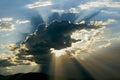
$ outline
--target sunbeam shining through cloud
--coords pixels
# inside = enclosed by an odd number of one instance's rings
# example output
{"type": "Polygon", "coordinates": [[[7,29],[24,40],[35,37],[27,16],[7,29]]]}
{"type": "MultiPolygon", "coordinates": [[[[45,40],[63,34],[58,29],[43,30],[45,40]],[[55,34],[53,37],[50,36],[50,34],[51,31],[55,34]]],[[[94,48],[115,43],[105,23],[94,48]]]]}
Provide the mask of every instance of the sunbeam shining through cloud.
{"type": "Polygon", "coordinates": [[[29,80],[29,79],[36,80],[41,79],[46,80],[103,80],[120,79],[120,71],[119,67],[120,59],[119,60],[120,54],[120,42],[119,44],[120,38],[120,31],[119,33],[120,28],[119,24],[120,20],[120,1],[118,0],[60,0],[25,0],[27,1],[22,0],[18,1],[14,0],[11,1],[7,0],[1,0],[0,3],[0,80],[29,80]]]}

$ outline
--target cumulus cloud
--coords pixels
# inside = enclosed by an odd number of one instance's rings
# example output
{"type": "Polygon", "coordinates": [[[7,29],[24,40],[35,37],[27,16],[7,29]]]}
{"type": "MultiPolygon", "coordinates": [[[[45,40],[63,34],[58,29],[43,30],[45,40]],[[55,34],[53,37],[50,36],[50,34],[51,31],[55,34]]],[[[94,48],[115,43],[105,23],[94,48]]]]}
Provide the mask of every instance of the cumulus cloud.
{"type": "Polygon", "coordinates": [[[109,2],[105,1],[101,2],[103,1],[99,2],[101,1],[97,1],[95,2],[88,2],[84,4],[82,4],[79,6],[81,10],[82,9],[86,9],[98,7],[110,7],[114,8],[118,7],[119,9],[120,5],[120,2],[109,2]]]}
{"type": "Polygon", "coordinates": [[[31,21],[27,20],[17,20],[16,23],[18,24],[22,24],[29,23],[31,21]]]}
{"type": "Polygon", "coordinates": [[[14,30],[14,24],[13,24],[9,22],[0,22],[0,31],[10,31],[14,30]]]}
{"type": "Polygon", "coordinates": [[[40,2],[37,2],[30,4],[27,5],[28,8],[32,8],[43,7],[52,5],[52,2],[50,1],[44,1],[40,2]]]}

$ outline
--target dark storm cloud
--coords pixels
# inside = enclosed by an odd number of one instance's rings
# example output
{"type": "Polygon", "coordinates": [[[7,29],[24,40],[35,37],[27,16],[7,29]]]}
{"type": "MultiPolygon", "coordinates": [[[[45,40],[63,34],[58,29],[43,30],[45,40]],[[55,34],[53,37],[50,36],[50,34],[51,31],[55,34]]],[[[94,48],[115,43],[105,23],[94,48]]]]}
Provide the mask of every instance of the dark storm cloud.
{"type": "Polygon", "coordinates": [[[24,48],[20,49],[20,54],[18,54],[19,57],[23,59],[25,56],[26,55],[31,55],[35,56],[30,60],[34,60],[34,61],[39,64],[43,63],[47,63],[50,62],[50,61],[52,54],[50,54],[51,52],[50,48],[59,49],[57,50],[62,49],[68,47],[70,47],[72,43],[79,41],[81,40],[76,40],[71,38],[71,36],[72,32],[85,28],[94,28],[94,26],[90,27],[92,26],[85,24],[87,23],[83,24],[76,24],[72,23],[69,21],[55,21],[53,22],[48,25],[45,24],[39,25],[37,29],[34,33],[35,34],[28,35],[25,41],[23,42],[21,48],[24,44],[24,48]]]}
{"type": "Polygon", "coordinates": [[[28,38],[24,43],[26,44],[27,48],[34,51],[34,49],[39,53],[42,51],[44,54],[44,51],[49,50],[51,48],[59,49],[67,47],[69,47],[74,40],[71,39],[70,36],[72,32],[78,29],[82,28],[82,27],[81,25],[77,25],[72,23],[67,22],[69,21],[65,21],[59,22],[60,21],[56,21],[52,23],[46,27],[46,25],[44,24],[39,26],[37,30],[34,34],[28,36],[28,38]],[[39,48],[37,51],[38,46],[39,48]],[[38,51],[39,49],[40,51],[40,52],[38,51]],[[67,44],[64,44],[65,43],[67,44]]]}
{"type": "MultiPolygon", "coordinates": [[[[71,23],[68,22],[70,21],[64,21],[58,22],[60,21],[56,21],[52,23],[46,27],[46,25],[45,24],[39,25],[35,33],[31,35],[30,34],[24,42],[23,42],[28,50],[25,50],[25,53],[28,53],[34,56],[35,57],[35,61],[38,63],[41,63],[43,59],[43,62],[50,61],[50,48],[60,49],[65,48],[71,46],[72,41],[73,42],[75,42],[77,41],[73,39],[72,40],[70,36],[72,32],[78,29],[84,28],[82,27],[87,25],[79,25],[71,23]]],[[[24,53],[24,50],[19,50],[23,53],[24,53]]],[[[18,56],[22,56],[21,54],[18,56]]]]}

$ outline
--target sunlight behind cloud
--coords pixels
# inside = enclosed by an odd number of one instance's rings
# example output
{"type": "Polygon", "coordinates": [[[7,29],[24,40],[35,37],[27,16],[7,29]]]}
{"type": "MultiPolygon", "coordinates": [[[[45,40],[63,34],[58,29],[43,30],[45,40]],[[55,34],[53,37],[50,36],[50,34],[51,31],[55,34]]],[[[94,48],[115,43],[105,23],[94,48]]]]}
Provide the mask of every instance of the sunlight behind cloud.
{"type": "Polygon", "coordinates": [[[65,54],[65,51],[61,49],[62,50],[56,50],[53,48],[50,49],[52,54],[53,53],[54,53],[56,57],[60,57],[60,56],[65,54]]]}
{"type": "MultiPolygon", "coordinates": [[[[106,26],[112,23],[116,22],[116,20],[112,19],[107,19],[109,20],[102,22],[104,21],[91,21],[90,24],[91,26],[95,26],[97,28],[95,29],[83,29],[78,31],[78,30],[74,32],[71,34],[71,38],[77,40],[81,40],[79,41],[74,43],[74,41],[71,46],[72,47],[63,48],[65,49],[56,50],[52,48],[51,49],[51,53],[54,53],[56,57],[60,57],[60,56],[65,54],[72,55],[76,55],[86,53],[90,53],[96,50],[97,49],[93,49],[95,48],[94,44],[99,41],[102,41],[103,37],[104,30],[106,26]]],[[[99,48],[106,47],[110,46],[111,44],[112,43],[107,43],[104,45],[101,44],[101,46],[99,46],[99,48]]],[[[80,23],[76,23],[78,24],[82,24],[81,21],[80,23]]]]}
{"type": "MultiPolygon", "coordinates": [[[[66,54],[71,55],[75,55],[83,53],[92,53],[90,52],[94,51],[93,46],[96,41],[102,39],[102,35],[103,31],[104,28],[102,26],[101,28],[95,29],[90,29],[92,30],[87,29],[83,29],[78,31],[73,32],[71,36],[71,38],[75,39],[76,40],[80,40],[80,41],[73,43],[72,43],[71,47],[69,47],[62,49],[59,50],[51,49],[51,52],[55,54],[55,56],[59,57],[60,56],[66,54]]],[[[97,24],[96,26],[98,26],[97,24]]]]}

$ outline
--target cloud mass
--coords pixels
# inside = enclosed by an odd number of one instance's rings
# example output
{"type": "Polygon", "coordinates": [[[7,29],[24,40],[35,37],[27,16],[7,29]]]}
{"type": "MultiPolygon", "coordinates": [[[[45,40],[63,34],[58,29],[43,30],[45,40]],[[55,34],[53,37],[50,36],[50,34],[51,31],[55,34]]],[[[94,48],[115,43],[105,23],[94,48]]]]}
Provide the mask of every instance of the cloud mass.
{"type": "MultiPolygon", "coordinates": [[[[4,65],[3,63],[1,66],[10,65],[30,65],[34,63],[35,64],[49,64],[51,62],[51,58],[54,54],[53,53],[57,54],[55,52],[55,51],[60,52],[61,55],[61,52],[65,52],[65,54],[71,53],[69,54],[71,55],[75,53],[79,54],[80,53],[78,52],[83,50],[78,50],[77,47],[79,47],[80,47],[78,43],[83,43],[84,40],[86,42],[84,46],[81,47],[84,49],[83,51],[88,48],[90,46],[94,39],[97,39],[97,35],[99,38],[100,33],[98,28],[101,28],[98,26],[97,28],[97,26],[84,23],[80,24],[75,24],[69,21],[55,21],[46,26],[46,24],[39,25],[35,32],[34,33],[27,36],[25,41],[19,46],[21,47],[16,47],[12,45],[9,46],[11,50],[10,52],[11,52],[16,55],[14,55],[11,57],[9,57],[2,62],[7,64],[4,65]],[[87,28],[88,30],[93,29],[97,29],[91,31],[92,35],[87,36],[87,34],[86,35],[85,33],[85,37],[77,38],[77,39],[70,36],[76,31],[86,31],[86,34],[87,32],[87,28]],[[62,51],[60,51],[60,50],[64,50],[62,51]],[[75,45],[76,47],[74,47],[75,45]]],[[[89,31],[88,32],[89,34],[89,31]]]]}

